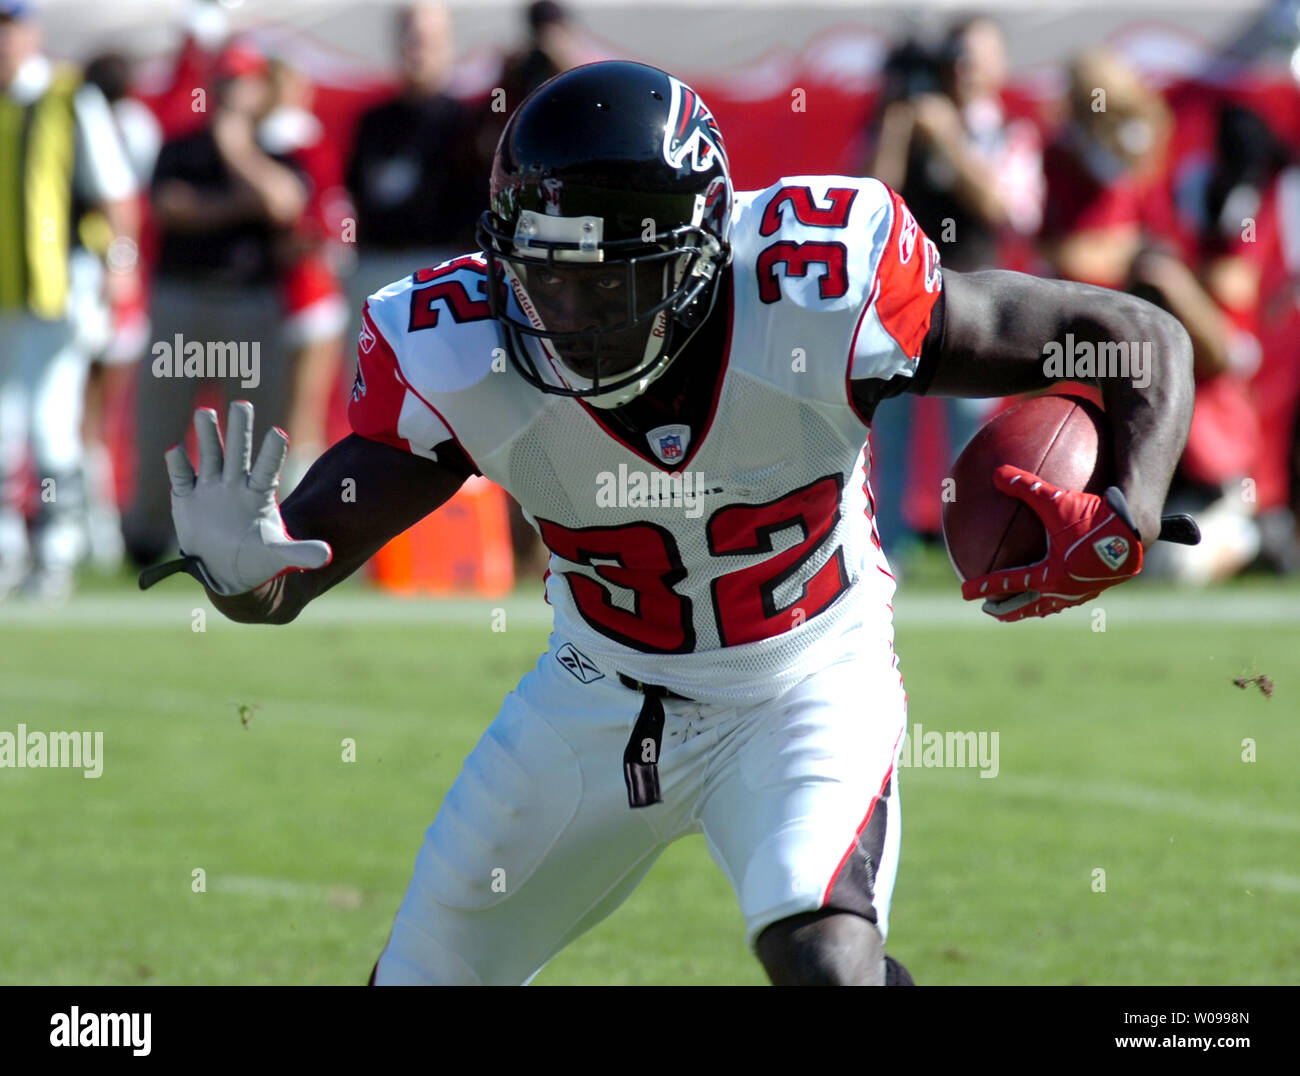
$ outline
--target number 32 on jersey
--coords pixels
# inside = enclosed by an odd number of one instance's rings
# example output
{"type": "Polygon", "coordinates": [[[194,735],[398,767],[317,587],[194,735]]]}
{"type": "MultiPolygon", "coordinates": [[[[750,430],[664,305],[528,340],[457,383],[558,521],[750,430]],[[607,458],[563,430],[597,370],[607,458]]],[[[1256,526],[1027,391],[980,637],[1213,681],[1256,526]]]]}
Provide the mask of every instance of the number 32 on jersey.
{"type": "MultiPolygon", "coordinates": [[[[775,636],[822,612],[850,585],[842,548],[837,548],[803,584],[798,598],[778,608],[775,590],[798,574],[823,548],[840,518],[841,476],[831,474],[772,502],[759,505],[735,504],[715,511],[706,525],[709,553],[725,565],[726,559],[774,553],[773,535],[792,526],[802,530],[803,539],[765,559],[716,576],[711,585],[712,612],[721,646],[736,646],[775,636]]],[[[653,653],[689,653],[696,648],[696,634],[691,600],[673,589],[687,574],[672,533],[652,522],[574,529],[538,518],[542,540],[557,557],[594,569],[595,577],[581,572],[563,572],[580,614],[594,630],[630,648],[653,653]],[[607,583],[631,595],[631,609],[618,606],[607,583]]]]}

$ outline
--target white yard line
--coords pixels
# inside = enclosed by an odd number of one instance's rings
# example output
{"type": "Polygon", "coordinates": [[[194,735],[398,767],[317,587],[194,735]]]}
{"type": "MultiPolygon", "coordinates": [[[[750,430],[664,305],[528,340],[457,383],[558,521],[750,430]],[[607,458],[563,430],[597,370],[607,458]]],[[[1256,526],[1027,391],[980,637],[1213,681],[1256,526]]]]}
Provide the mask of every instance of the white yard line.
{"type": "MultiPolygon", "coordinates": [[[[1041,800],[1172,815],[1210,826],[1300,834],[1300,795],[1295,810],[1275,810],[1217,796],[1199,796],[1194,793],[1165,791],[1132,783],[1076,781],[1058,776],[1013,774],[1004,769],[995,779],[974,782],[993,796],[1008,794],[1041,800]]],[[[188,719],[201,714],[204,721],[223,720],[233,726],[240,721],[236,704],[206,690],[143,688],[116,703],[106,697],[99,685],[9,676],[0,685],[0,701],[15,709],[5,714],[9,720],[34,722],[33,728],[48,725],[51,712],[61,706],[103,706],[188,719]]],[[[259,719],[306,724],[367,727],[381,714],[380,709],[321,700],[258,697],[251,721],[255,725],[259,719]]],[[[381,717],[388,721],[397,716],[423,718],[425,711],[385,704],[381,717]]],[[[1295,876],[1272,875],[1273,880],[1295,876]]],[[[492,717],[485,711],[484,724],[492,717]]]]}
{"type": "Polygon", "coordinates": [[[387,702],[382,706],[352,705],[321,699],[266,696],[252,692],[223,692],[204,689],[134,688],[129,694],[107,693],[103,684],[7,675],[0,679],[0,711],[8,722],[27,721],[34,729],[59,724],[54,716],[60,707],[89,707],[99,710],[127,712],[134,716],[153,713],[172,719],[191,719],[201,715],[204,721],[226,721],[233,727],[242,723],[238,707],[242,704],[254,706],[249,718],[250,729],[255,729],[259,720],[347,728],[370,728],[378,715],[408,718],[433,717],[435,706],[418,708],[387,702]]]}
{"type": "Polygon", "coordinates": [[[1300,875],[1257,871],[1253,872],[1240,873],[1234,877],[1237,882],[1249,888],[1261,888],[1283,893],[1300,895],[1300,875]]]}
{"type": "Polygon", "coordinates": [[[1165,791],[1127,783],[1074,781],[1057,776],[1024,776],[1004,772],[993,780],[976,782],[988,785],[992,794],[1007,792],[1032,798],[1171,815],[1200,824],[1288,833],[1300,833],[1300,809],[1289,811],[1273,810],[1215,796],[1202,797],[1189,793],[1165,791]]]}
{"type": "MultiPolygon", "coordinates": [[[[364,624],[442,624],[466,627],[480,626],[490,632],[496,609],[505,609],[507,626],[542,626],[551,622],[551,608],[541,599],[506,598],[496,601],[469,599],[436,600],[399,598],[372,592],[351,592],[329,595],[312,604],[299,617],[294,625],[329,626],[364,624]]],[[[267,630],[266,626],[239,625],[226,620],[201,596],[192,594],[182,598],[127,594],[77,596],[62,606],[44,606],[13,602],[0,603],[0,632],[25,627],[171,627],[188,632],[193,631],[196,610],[204,611],[206,631],[241,630],[267,630]]]]}
{"type": "Polygon", "coordinates": [[[227,875],[212,875],[207,880],[206,885],[209,892],[253,897],[325,903],[338,908],[355,909],[363,904],[363,893],[355,887],[348,885],[325,885],[251,876],[227,875]]]}
{"type": "MultiPolygon", "coordinates": [[[[1223,625],[1241,624],[1300,627],[1300,594],[1292,590],[1228,590],[1194,591],[1147,590],[1138,587],[1105,595],[1099,602],[1036,622],[1034,629],[1092,631],[1092,609],[1105,609],[1108,631],[1132,625],[1181,623],[1223,625]]],[[[308,607],[294,624],[312,627],[371,624],[426,624],[491,629],[498,610],[504,611],[506,627],[543,628],[551,623],[552,611],[537,592],[498,599],[443,599],[400,598],[374,591],[352,590],[327,595],[308,607]]],[[[32,627],[169,627],[190,632],[197,608],[205,611],[207,631],[250,630],[227,621],[191,588],[182,594],[143,594],[128,592],[79,595],[63,606],[44,606],[11,601],[0,604],[0,632],[32,627]]],[[[897,622],[901,627],[922,626],[977,630],[1008,630],[981,613],[975,603],[963,603],[958,596],[929,591],[910,593],[904,587],[894,601],[897,622]]]]}

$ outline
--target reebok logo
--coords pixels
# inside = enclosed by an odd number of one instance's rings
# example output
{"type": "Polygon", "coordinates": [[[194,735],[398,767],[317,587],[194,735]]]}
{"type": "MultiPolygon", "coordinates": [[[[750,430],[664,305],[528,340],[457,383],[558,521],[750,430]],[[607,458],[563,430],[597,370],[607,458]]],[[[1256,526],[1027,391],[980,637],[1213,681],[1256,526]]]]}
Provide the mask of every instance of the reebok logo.
{"type": "Polygon", "coordinates": [[[556,660],[580,681],[585,684],[604,678],[604,674],[585,656],[570,643],[566,643],[556,651],[556,660]]]}
{"type": "Polygon", "coordinates": [[[358,339],[359,348],[362,353],[369,354],[373,349],[377,341],[376,335],[367,323],[363,320],[358,339]]]}

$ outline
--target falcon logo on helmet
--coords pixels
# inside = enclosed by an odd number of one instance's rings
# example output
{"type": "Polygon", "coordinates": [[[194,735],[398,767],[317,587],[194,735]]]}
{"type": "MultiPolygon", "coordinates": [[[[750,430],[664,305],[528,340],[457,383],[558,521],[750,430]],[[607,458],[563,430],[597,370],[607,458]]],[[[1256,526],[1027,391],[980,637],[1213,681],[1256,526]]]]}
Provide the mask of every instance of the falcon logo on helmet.
{"type": "Polygon", "coordinates": [[[664,158],[671,167],[679,169],[688,161],[693,172],[706,171],[713,167],[715,155],[726,164],[726,156],[720,132],[712,114],[693,90],[669,75],[672,92],[668,123],[665,129],[663,152],[664,158]]]}

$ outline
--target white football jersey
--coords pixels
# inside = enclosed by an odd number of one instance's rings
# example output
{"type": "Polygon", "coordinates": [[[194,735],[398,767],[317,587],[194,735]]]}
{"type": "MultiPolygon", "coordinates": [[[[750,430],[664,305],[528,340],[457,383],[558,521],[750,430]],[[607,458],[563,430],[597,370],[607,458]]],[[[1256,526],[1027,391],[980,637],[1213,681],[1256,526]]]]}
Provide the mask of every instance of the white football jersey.
{"type": "Polygon", "coordinates": [[[938,254],[896,194],[874,179],[799,175],[735,198],[730,234],[734,255],[730,294],[717,297],[730,319],[723,369],[707,423],[692,441],[686,425],[660,426],[641,443],[626,443],[595,407],[533,388],[507,362],[499,325],[488,313],[483,255],[467,255],[391,284],[369,299],[360,338],[358,377],[348,414],[357,433],[436,459],[436,445],[455,439],[479,471],[516,497],[552,554],[545,595],[554,608],[556,635],[600,666],[705,702],[753,701],[780,693],[817,668],[849,631],[863,628],[891,638],[894,582],[874,531],[865,444],[869,428],[850,400],[849,381],[913,374],[941,284],[938,254]]]}

